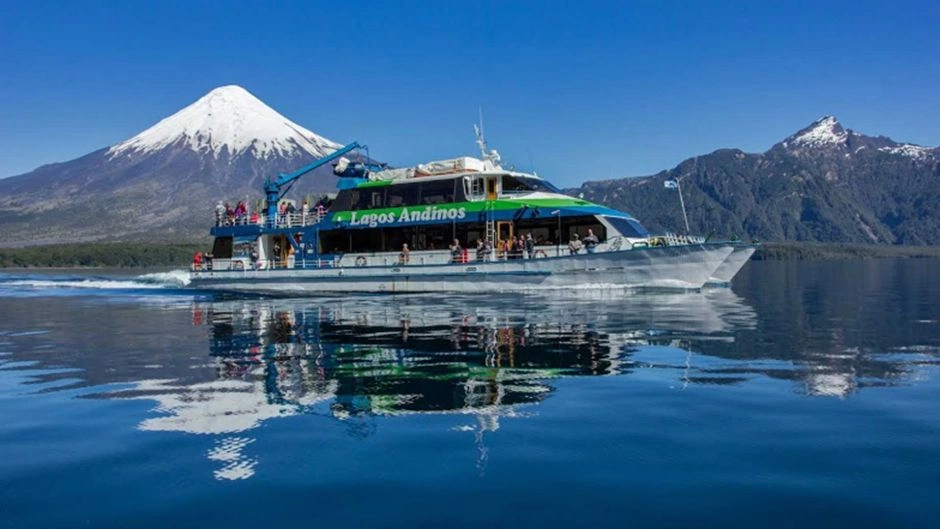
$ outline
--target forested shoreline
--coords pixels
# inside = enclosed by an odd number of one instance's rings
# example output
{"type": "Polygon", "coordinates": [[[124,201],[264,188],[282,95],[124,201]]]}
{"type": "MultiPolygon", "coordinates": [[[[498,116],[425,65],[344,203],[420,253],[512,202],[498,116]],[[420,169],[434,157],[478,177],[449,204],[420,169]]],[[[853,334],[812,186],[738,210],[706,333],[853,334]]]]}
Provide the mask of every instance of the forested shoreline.
{"type": "Polygon", "coordinates": [[[36,246],[17,248],[0,248],[0,268],[54,268],[77,267],[122,268],[135,268],[190,265],[195,252],[208,250],[206,244],[155,244],[120,242],[122,243],[84,243],[36,246]]]}

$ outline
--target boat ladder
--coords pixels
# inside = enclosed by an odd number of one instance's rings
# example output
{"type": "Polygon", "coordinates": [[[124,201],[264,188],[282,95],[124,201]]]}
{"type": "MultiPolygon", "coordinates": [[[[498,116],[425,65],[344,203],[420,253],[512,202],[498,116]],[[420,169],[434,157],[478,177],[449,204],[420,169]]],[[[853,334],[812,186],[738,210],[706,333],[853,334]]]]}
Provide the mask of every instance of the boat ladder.
{"type": "Polygon", "coordinates": [[[486,209],[486,228],[485,235],[486,239],[491,246],[495,249],[497,240],[496,237],[496,228],[495,223],[491,209],[489,204],[487,204],[486,209]]]}

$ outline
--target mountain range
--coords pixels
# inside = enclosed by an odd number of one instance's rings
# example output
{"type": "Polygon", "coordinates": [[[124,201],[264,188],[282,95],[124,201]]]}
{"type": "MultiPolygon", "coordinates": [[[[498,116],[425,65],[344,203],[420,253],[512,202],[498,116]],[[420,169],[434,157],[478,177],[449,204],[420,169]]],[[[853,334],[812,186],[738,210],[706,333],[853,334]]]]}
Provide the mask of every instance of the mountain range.
{"type": "MultiPolygon", "coordinates": [[[[217,200],[257,199],[264,178],[292,170],[338,149],[340,145],[287,119],[241,87],[225,86],[213,90],[194,103],[127,140],[67,162],[46,165],[24,174],[0,180],[0,247],[99,240],[194,241],[205,238],[217,200]]],[[[679,181],[692,232],[780,241],[867,242],[901,244],[940,244],[940,150],[860,134],[845,128],[832,116],[824,117],[760,154],[727,148],[686,160],[674,168],[651,176],[587,182],[567,192],[632,213],[654,231],[685,232],[677,190],[664,187],[666,180],[679,181]]],[[[334,191],[336,179],[328,165],[301,179],[291,195],[295,197],[334,191]]]]}
{"type": "Polygon", "coordinates": [[[685,160],[672,169],[651,176],[588,182],[567,192],[632,213],[654,232],[685,232],[680,200],[675,188],[666,188],[665,181],[677,181],[685,203],[691,232],[725,237],[733,235],[770,241],[802,241],[923,245],[940,244],[940,149],[896,142],[884,136],[870,137],[843,127],[834,116],[823,117],[762,153],[747,153],[737,149],[724,149],[685,160]]]}

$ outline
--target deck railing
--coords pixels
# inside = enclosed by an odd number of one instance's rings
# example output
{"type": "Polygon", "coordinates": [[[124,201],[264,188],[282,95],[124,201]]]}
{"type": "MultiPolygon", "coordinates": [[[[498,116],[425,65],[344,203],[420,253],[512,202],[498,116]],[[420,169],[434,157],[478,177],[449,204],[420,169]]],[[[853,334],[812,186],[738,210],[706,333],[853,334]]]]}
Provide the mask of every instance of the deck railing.
{"type": "Polygon", "coordinates": [[[311,212],[297,212],[289,214],[277,214],[272,217],[258,214],[244,215],[237,217],[222,217],[216,216],[215,221],[217,226],[237,226],[260,225],[271,228],[286,228],[307,226],[316,224],[322,221],[325,216],[325,212],[309,211],[311,212]]]}

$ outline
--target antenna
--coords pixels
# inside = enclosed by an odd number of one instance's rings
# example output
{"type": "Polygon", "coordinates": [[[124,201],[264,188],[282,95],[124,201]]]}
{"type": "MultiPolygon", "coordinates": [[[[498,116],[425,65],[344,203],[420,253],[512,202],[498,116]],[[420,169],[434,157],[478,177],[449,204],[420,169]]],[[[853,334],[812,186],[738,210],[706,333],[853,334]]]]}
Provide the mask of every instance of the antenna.
{"type": "Polygon", "coordinates": [[[491,163],[493,168],[497,169],[501,168],[501,158],[499,154],[495,149],[488,151],[488,146],[484,135],[482,105],[479,109],[479,125],[474,125],[475,135],[476,133],[476,142],[480,150],[482,159],[491,163]]]}
{"type": "Polygon", "coordinates": [[[474,124],[474,128],[476,137],[476,142],[480,150],[482,158],[486,159],[487,155],[487,146],[484,134],[483,123],[482,105],[479,109],[479,125],[474,124]]]}

